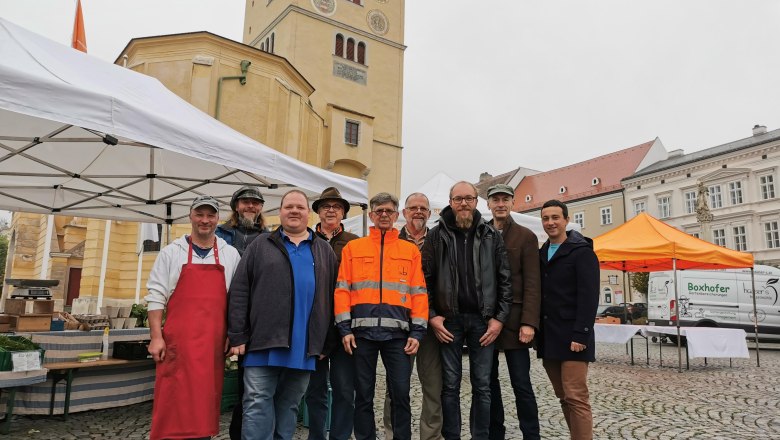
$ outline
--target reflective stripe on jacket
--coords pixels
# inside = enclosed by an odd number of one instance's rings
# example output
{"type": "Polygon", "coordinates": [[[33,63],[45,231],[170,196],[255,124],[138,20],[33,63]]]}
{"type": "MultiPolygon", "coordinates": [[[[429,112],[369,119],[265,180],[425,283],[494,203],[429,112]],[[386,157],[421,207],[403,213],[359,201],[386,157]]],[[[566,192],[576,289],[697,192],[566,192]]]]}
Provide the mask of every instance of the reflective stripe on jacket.
{"type": "Polygon", "coordinates": [[[334,298],[335,321],[342,336],[353,333],[358,337],[374,340],[413,337],[419,340],[425,335],[428,315],[428,299],[421,263],[421,255],[416,246],[398,238],[399,233],[394,228],[384,233],[372,226],[369,236],[351,241],[344,247],[334,298]]]}

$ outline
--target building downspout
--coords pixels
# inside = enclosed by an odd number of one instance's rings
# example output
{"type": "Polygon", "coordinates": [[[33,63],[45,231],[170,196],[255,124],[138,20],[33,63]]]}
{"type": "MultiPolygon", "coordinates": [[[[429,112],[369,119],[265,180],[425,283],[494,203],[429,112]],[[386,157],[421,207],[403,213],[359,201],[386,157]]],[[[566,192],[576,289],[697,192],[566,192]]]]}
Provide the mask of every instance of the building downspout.
{"type": "Polygon", "coordinates": [[[223,80],[233,80],[238,79],[241,85],[245,85],[247,80],[247,76],[248,68],[251,64],[251,61],[245,60],[241,60],[240,66],[242,74],[237,76],[224,76],[219,78],[218,83],[216,99],[215,119],[219,120],[220,116],[221,90],[223,80]]]}

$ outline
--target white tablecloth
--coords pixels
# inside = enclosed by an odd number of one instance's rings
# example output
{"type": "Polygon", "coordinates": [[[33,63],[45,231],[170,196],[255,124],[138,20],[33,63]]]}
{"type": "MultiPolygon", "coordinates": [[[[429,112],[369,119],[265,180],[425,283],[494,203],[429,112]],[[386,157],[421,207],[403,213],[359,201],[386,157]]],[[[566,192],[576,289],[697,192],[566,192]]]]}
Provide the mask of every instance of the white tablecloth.
{"type": "Polygon", "coordinates": [[[644,327],[639,325],[601,324],[594,324],[595,338],[596,342],[625,344],[644,327]]]}
{"type": "MultiPolygon", "coordinates": [[[[689,358],[717,357],[722,358],[749,358],[745,331],[741,329],[713,328],[700,327],[680,327],[680,335],[687,338],[689,358]]],[[[642,332],[644,336],[662,334],[677,335],[677,327],[651,326],[642,326],[642,332]]]]}

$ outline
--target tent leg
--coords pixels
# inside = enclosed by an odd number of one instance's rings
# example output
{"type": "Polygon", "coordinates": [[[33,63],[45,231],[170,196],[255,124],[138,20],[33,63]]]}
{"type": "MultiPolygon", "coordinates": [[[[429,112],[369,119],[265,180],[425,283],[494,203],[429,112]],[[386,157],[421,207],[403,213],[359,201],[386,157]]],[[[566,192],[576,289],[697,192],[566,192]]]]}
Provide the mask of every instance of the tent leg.
{"type": "Polygon", "coordinates": [[[753,314],[754,332],[755,338],[756,360],[756,366],[760,368],[760,355],[758,335],[757,307],[756,300],[755,292],[756,292],[754,271],[754,267],[751,267],[752,298],[753,302],[753,314]]]}
{"type": "Polygon", "coordinates": [[[680,308],[678,288],[677,271],[676,265],[677,259],[675,258],[672,260],[673,264],[674,281],[675,303],[675,307],[677,338],[678,367],[678,372],[681,373],[682,358],[681,357],[682,352],[681,347],[680,320],[680,313],[679,315],[680,308]]]}

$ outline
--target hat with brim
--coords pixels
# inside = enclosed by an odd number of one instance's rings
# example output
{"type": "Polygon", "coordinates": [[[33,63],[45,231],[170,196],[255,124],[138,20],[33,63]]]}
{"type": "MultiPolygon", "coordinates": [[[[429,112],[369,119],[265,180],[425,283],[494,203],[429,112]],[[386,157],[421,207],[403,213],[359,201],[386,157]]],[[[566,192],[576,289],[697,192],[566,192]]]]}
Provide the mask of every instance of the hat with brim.
{"type": "Polygon", "coordinates": [[[321,203],[328,200],[332,200],[337,202],[341,204],[345,213],[349,211],[350,205],[348,201],[342,198],[340,192],[334,187],[329,187],[324,190],[319,198],[313,202],[312,207],[313,211],[318,212],[318,209],[321,203]]]}
{"type": "Polygon", "coordinates": [[[219,205],[218,201],[214,198],[210,196],[206,195],[202,195],[195,198],[191,206],[191,210],[198,208],[202,206],[208,206],[212,207],[215,211],[219,211],[219,205]]]}
{"type": "Polygon", "coordinates": [[[488,198],[494,195],[503,194],[508,195],[514,198],[514,189],[510,185],[502,184],[496,184],[488,188],[487,195],[488,198]]]}

